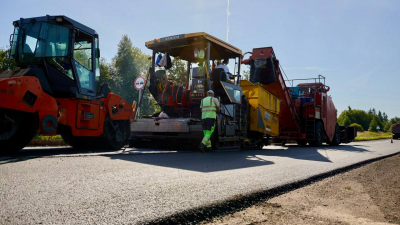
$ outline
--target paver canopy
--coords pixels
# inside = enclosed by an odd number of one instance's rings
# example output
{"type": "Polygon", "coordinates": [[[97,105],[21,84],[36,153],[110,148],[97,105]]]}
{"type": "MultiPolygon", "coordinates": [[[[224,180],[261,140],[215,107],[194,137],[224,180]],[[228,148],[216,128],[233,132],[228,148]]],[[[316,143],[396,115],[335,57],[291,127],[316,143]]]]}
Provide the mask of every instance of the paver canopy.
{"type": "Polygon", "coordinates": [[[155,51],[156,52],[167,52],[169,56],[178,57],[189,62],[193,62],[198,61],[194,54],[194,50],[203,50],[207,47],[207,43],[210,42],[210,60],[226,59],[238,57],[242,54],[242,51],[232,45],[204,32],[199,32],[197,33],[193,33],[176,35],[153,40],[145,43],[146,47],[155,51]]]}

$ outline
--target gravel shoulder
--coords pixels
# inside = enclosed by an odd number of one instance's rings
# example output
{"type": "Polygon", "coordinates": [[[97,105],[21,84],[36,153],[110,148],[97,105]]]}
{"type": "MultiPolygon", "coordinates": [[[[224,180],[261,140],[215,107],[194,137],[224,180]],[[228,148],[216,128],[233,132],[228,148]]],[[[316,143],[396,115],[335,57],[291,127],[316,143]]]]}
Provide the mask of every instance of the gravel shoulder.
{"type": "Polygon", "coordinates": [[[342,174],[337,175],[285,194],[271,199],[246,209],[220,218],[216,218],[209,222],[202,224],[210,224],[214,225],[225,224],[400,224],[400,155],[396,155],[367,165],[342,174]]]}

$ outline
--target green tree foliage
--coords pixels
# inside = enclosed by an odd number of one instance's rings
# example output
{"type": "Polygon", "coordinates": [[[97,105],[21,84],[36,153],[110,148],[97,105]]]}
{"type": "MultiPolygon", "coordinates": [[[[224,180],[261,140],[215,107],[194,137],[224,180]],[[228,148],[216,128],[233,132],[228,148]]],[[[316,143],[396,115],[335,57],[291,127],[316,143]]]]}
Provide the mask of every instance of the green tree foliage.
{"type": "Polygon", "coordinates": [[[380,128],[379,132],[380,131],[383,131],[384,127],[384,124],[378,116],[375,116],[375,117],[377,121],[377,123],[380,128]]]}
{"type": "Polygon", "coordinates": [[[130,39],[127,35],[124,35],[118,45],[118,51],[116,56],[112,60],[113,67],[115,68],[115,72],[112,77],[113,80],[112,91],[121,96],[130,103],[138,99],[138,94],[134,87],[134,81],[139,72],[137,68],[134,63],[134,54],[133,47],[132,43],[130,39]]]}
{"type": "Polygon", "coordinates": [[[377,130],[378,122],[378,117],[374,117],[371,122],[369,127],[368,131],[375,132],[379,131],[377,130]]]}
{"type": "Polygon", "coordinates": [[[343,125],[346,126],[350,126],[351,125],[351,121],[348,116],[347,114],[346,114],[343,121],[343,125]]]}
{"type": "Polygon", "coordinates": [[[379,111],[377,115],[379,117],[380,121],[384,121],[383,115],[382,114],[380,110],[379,111]]]}
{"type": "Polygon", "coordinates": [[[390,121],[389,120],[387,115],[384,111],[383,113],[383,120],[381,121],[386,122],[390,121]]]}
{"type": "Polygon", "coordinates": [[[110,72],[110,66],[107,62],[105,58],[101,58],[99,62],[100,72],[100,83],[105,83],[109,84],[110,88],[112,85],[112,78],[110,72]]]}
{"type": "Polygon", "coordinates": [[[393,125],[395,124],[399,124],[400,122],[400,118],[396,117],[393,118],[389,120],[393,125]]]}
{"type": "Polygon", "coordinates": [[[385,125],[383,130],[386,132],[391,132],[391,129],[393,125],[393,122],[392,124],[389,120],[385,125]]]}
{"type": "MultiPolygon", "coordinates": [[[[150,56],[143,53],[140,49],[133,46],[131,41],[127,35],[124,35],[118,45],[118,50],[117,55],[113,58],[111,63],[108,63],[106,59],[102,58],[100,60],[100,83],[107,83],[109,86],[112,92],[121,96],[131,104],[135,100],[138,104],[139,92],[134,87],[134,82],[137,76],[142,76],[146,77],[147,72],[151,64],[149,58],[150,56]]],[[[152,115],[158,108],[147,89],[145,87],[141,107],[141,115],[152,115]]]]}
{"type": "MultiPolygon", "coordinates": [[[[377,125],[378,126],[383,130],[387,122],[388,121],[386,113],[380,111],[376,114],[373,113],[377,111],[375,109],[371,109],[367,112],[362,110],[355,109],[351,109],[351,107],[349,107],[349,109],[342,112],[338,118],[338,121],[339,125],[343,126],[347,126],[353,123],[356,123],[362,126],[364,130],[369,130],[372,120],[375,118],[377,125]]],[[[393,120],[392,123],[393,125],[393,120]]]]}
{"type": "MultiPolygon", "coordinates": [[[[174,77],[175,83],[179,84],[184,73],[185,75],[187,71],[187,67],[185,61],[182,60],[178,58],[173,58],[171,61],[172,67],[166,71],[166,72],[168,76],[172,75],[174,77]]],[[[182,80],[182,84],[184,81],[185,80],[182,80]]]]}
{"type": "Polygon", "coordinates": [[[247,70],[245,70],[244,69],[243,74],[241,78],[243,80],[248,80],[249,82],[250,78],[250,66],[247,66],[247,70]]]}
{"type": "Polygon", "coordinates": [[[368,130],[370,123],[373,117],[373,115],[366,112],[362,110],[352,109],[351,111],[349,110],[344,110],[340,115],[338,118],[338,121],[339,125],[344,126],[345,126],[345,122],[346,116],[350,121],[350,123],[346,121],[347,125],[351,125],[349,124],[354,123],[360,124],[363,128],[364,130],[368,130]]]}
{"type": "Polygon", "coordinates": [[[15,61],[13,59],[9,59],[10,50],[5,50],[7,49],[0,48],[0,72],[8,70],[11,70],[15,68],[15,61]]]}
{"type": "Polygon", "coordinates": [[[363,128],[360,124],[354,123],[349,126],[354,127],[356,127],[356,129],[358,132],[362,132],[365,130],[363,128]]]}

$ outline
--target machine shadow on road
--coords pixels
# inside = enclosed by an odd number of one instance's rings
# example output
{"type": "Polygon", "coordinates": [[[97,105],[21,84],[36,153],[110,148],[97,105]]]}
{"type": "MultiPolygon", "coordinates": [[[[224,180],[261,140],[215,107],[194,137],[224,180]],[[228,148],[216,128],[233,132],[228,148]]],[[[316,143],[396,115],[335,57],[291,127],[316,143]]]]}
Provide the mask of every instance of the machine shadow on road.
{"type": "Polygon", "coordinates": [[[69,156],[93,153],[100,154],[107,152],[110,152],[110,150],[96,150],[90,149],[92,150],[82,149],[74,149],[70,147],[60,146],[61,147],[56,147],[48,148],[44,147],[42,148],[38,147],[32,148],[26,148],[16,154],[0,154],[0,165],[10,163],[12,163],[24,161],[37,158],[46,157],[69,156]]]}
{"type": "Polygon", "coordinates": [[[16,155],[0,155],[0,165],[5,164],[18,162],[45,157],[68,157],[99,156],[108,157],[114,159],[146,164],[194,171],[203,172],[211,172],[229,170],[268,165],[275,164],[266,157],[284,157],[302,160],[318,161],[331,163],[329,157],[329,153],[334,151],[365,152],[370,152],[365,148],[370,146],[361,145],[350,145],[330,146],[326,145],[321,147],[302,147],[295,145],[288,145],[284,147],[271,146],[267,146],[260,150],[230,151],[222,151],[211,153],[204,153],[189,151],[176,151],[172,152],[167,150],[139,148],[140,149],[125,149],[124,151],[75,149],[64,147],[58,147],[49,149],[35,148],[25,149],[16,155]],[[170,152],[172,154],[164,154],[170,152]]]}
{"type": "Polygon", "coordinates": [[[229,151],[224,151],[209,153],[185,152],[185,154],[145,154],[137,155],[131,154],[121,155],[123,154],[106,155],[104,156],[114,159],[165,167],[201,172],[205,173],[253,167],[271,165],[275,162],[268,160],[268,156],[293,158],[294,159],[315,161],[331,163],[332,162],[329,158],[329,152],[336,151],[344,151],[364,153],[370,151],[362,147],[357,147],[350,145],[337,146],[307,147],[302,147],[295,145],[290,145],[286,147],[276,147],[270,148],[266,147],[261,150],[229,151]]]}
{"type": "Polygon", "coordinates": [[[188,152],[173,154],[143,154],[137,155],[133,154],[121,155],[115,155],[105,156],[115,160],[121,160],[164,167],[201,172],[205,173],[238,169],[275,164],[272,162],[245,151],[224,151],[222,152],[205,153],[195,152],[188,152]]]}
{"type": "Polygon", "coordinates": [[[333,162],[329,158],[329,152],[338,151],[358,152],[362,153],[367,152],[371,152],[365,148],[370,146],[363,145],[345,145],[333,146],[325,145],[318,147],[304,146],[292,145],[288,145],[284,147],[273,147],[275,148],[264,147],[262,155],[269,156],[274,156],[291,158],[296,159],[313,161],[328,162],[333,162]]]}

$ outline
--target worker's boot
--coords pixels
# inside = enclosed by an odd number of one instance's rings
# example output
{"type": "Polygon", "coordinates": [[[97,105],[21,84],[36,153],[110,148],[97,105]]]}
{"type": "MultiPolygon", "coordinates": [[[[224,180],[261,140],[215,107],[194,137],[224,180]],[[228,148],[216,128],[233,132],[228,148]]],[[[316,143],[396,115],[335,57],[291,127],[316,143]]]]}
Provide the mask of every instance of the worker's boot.
{"type": "Polygon", "coordinates": [[[207,148],[205,144],[201,143],[200,143],[199,147],[198,147],[201,152],[205,152],[207,148]]]}

